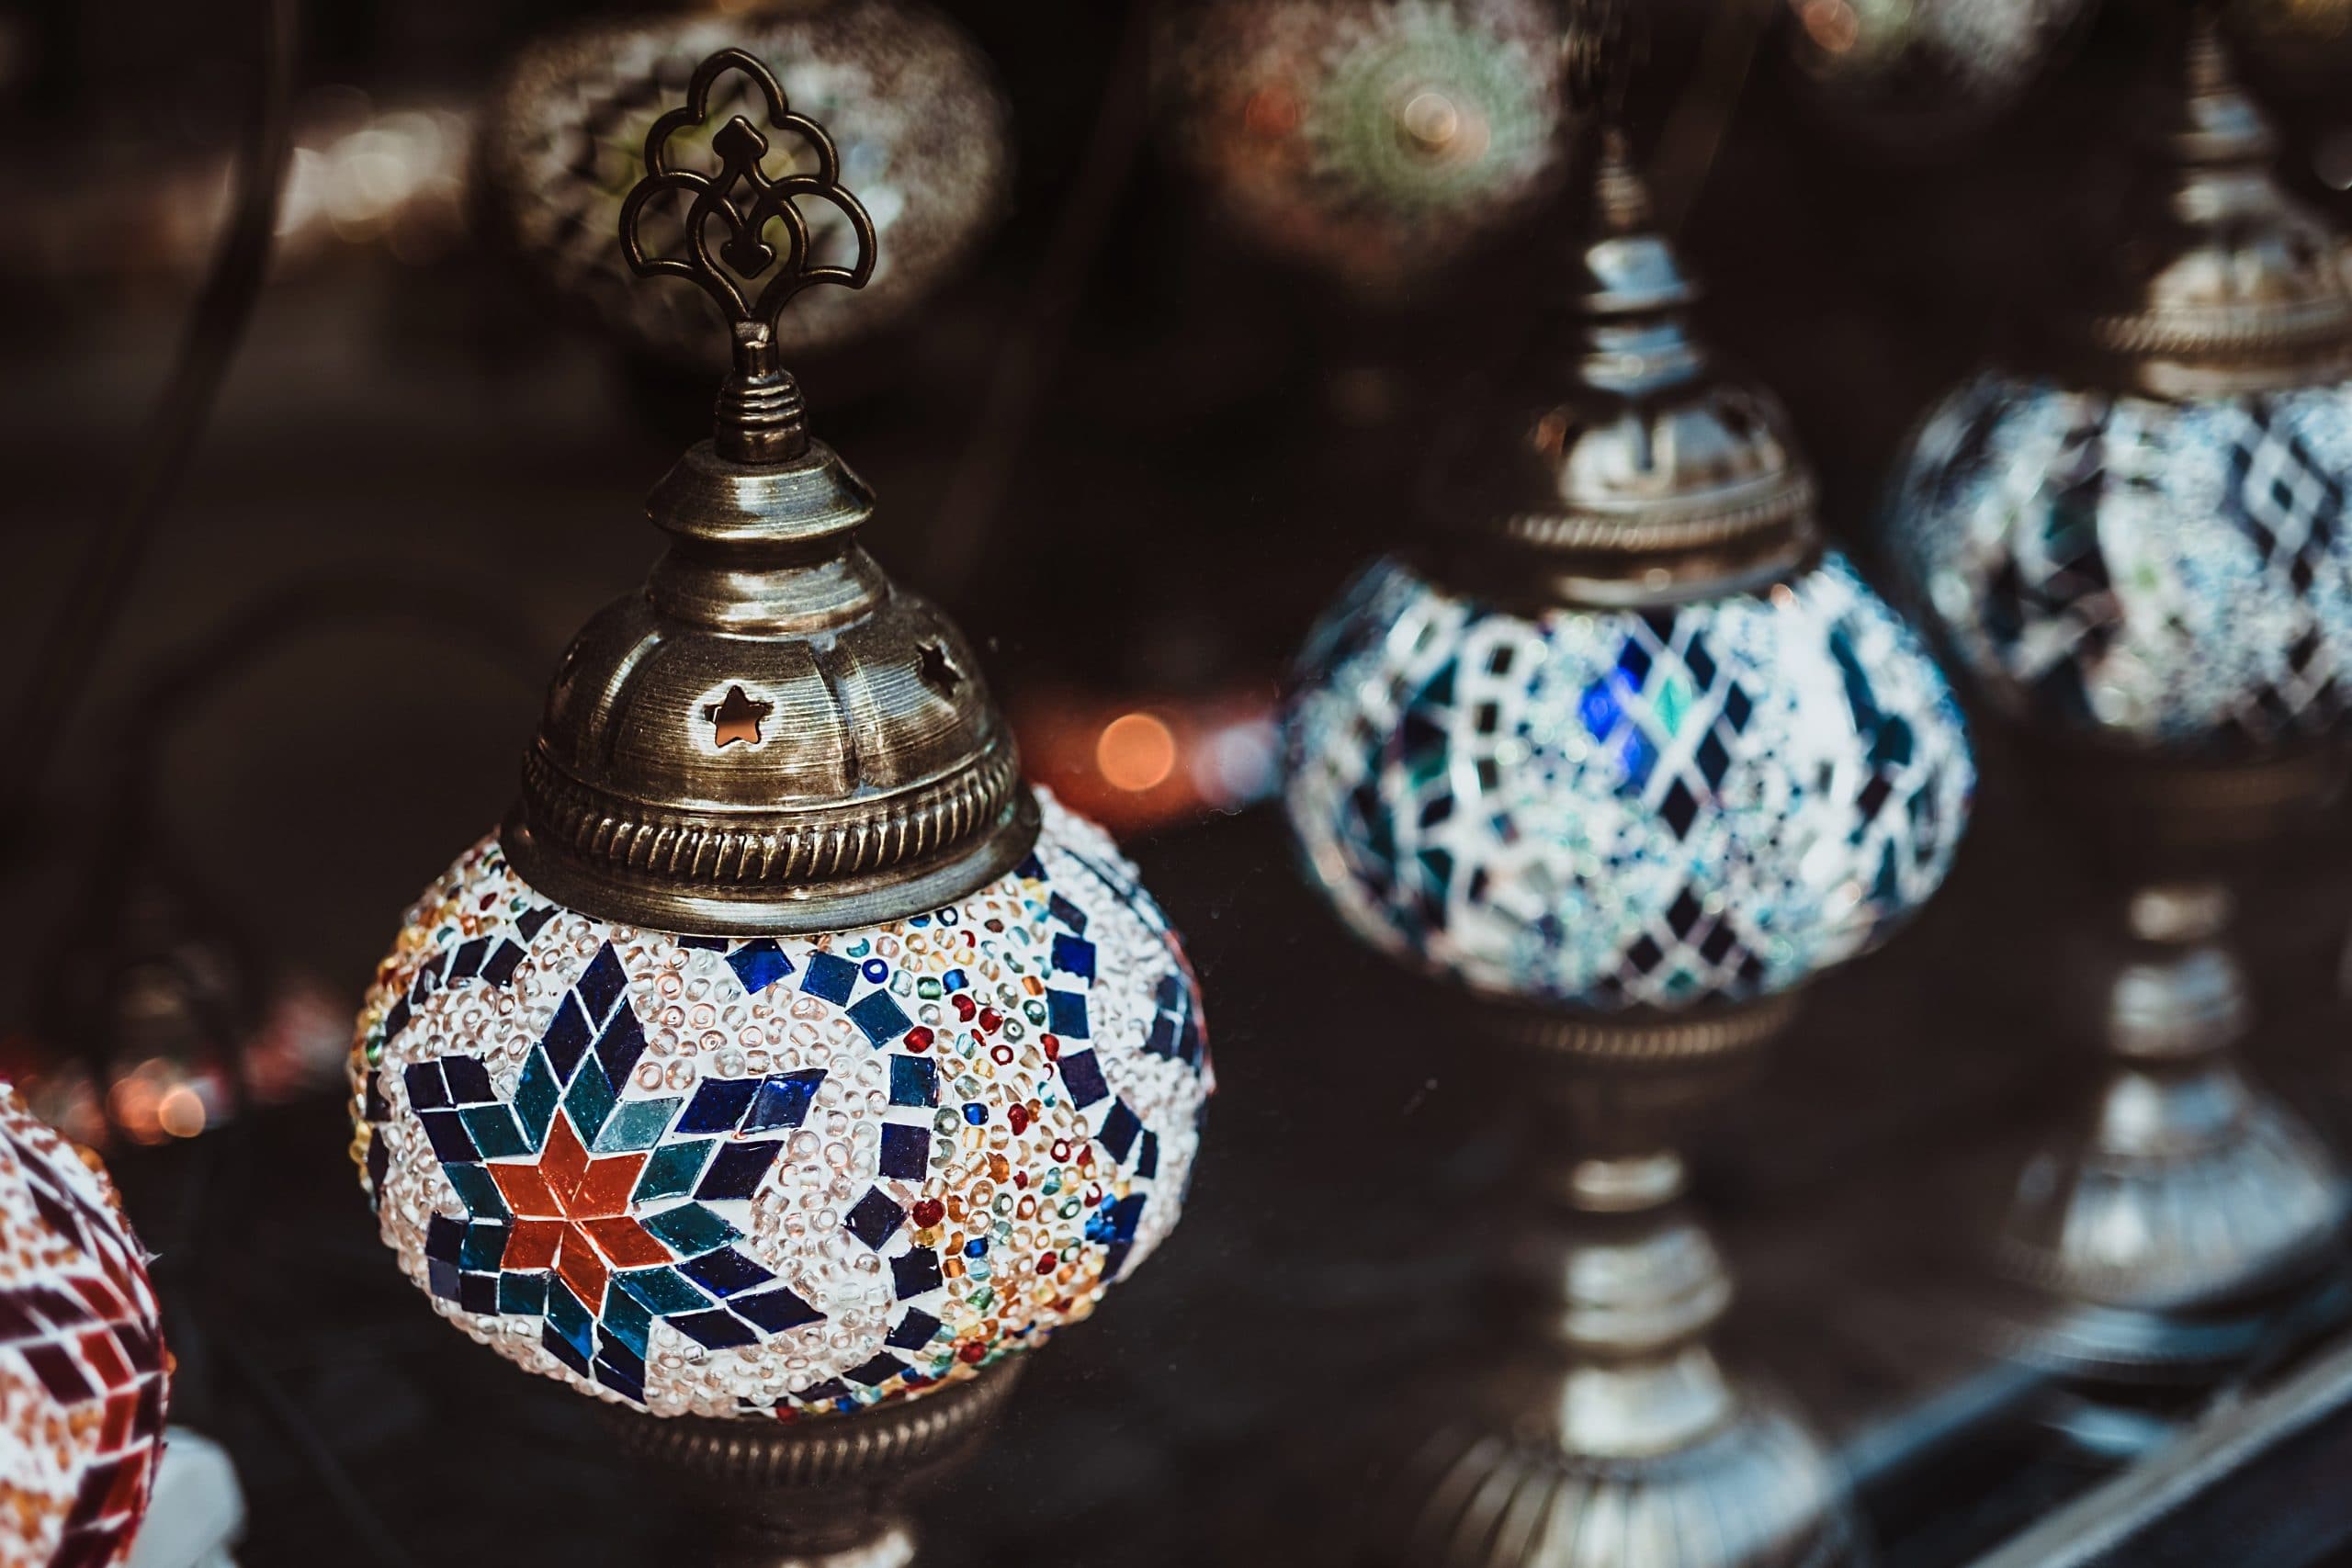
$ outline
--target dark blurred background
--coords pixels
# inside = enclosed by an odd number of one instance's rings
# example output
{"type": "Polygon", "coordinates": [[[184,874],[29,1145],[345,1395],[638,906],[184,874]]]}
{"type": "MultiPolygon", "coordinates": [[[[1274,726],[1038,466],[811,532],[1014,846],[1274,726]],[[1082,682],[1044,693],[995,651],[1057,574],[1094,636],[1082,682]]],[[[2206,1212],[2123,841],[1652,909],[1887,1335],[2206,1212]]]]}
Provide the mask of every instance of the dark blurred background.
{"type": "MultiPolygon", "coordinates": [[[[506,808],[548,671],[575,626],[634,582],[657,548],[639,500],[707,418],[710,380],[601,328],[512,244],[473,154],[498,73],[535,38],[634,12],[518,0],[412,5],[339,0],[301,8],[289,171],[273,271],[197,454],[138,561],[54,754],[0,747],[20,810],[0,827],[0,1053],[74,1135],[103,1143],[158,1263],[182,1368],[175,1416],[230,1447],[250,1502],[245,1564],[662,1562],[692,1524],[657,1487],[623,1479],[583,1400],[514,1371],[439,1325],[370,1234],[336,1088],[350,1012],[405,903],[506,808]],[[252,1053],[246,1104],[222,1086],[221,1054],[252,1053]]],[[[935,1563],[1338,1561],[1408,1375],[1481,1344],[1480,1279],[1520,1123],[1508,1079],[1446,1007],[1348,943],[1296,882],[1265,793],[1270,708],[1290,651],[1353,565],[1405,533],[1416,467],[1466,378],[1516,344],[1555,261],[1544,182],[1323,249],[1259,231],[1196,155],[1199,36],[1249,11],[1099,0],[933,0],[978,45],[1009,107],[1010,182],[963,257],[888,327],[800,361],[820,431],[881,494],[870,547],[974,635],[1038,774],[1121,829],[1201,965],[1223,1087],[1186,1226],[1103,1314],[1038,1358],[1006,1427],[924,1514],[935,1563]]],[[[1700,1181],[1743,1279],[1733,1347],[1797,1393],[1856,1475],[1887,1562],[1967,1562],[2101,1475],[2007,1406],[1968,1323],[1973,1247],[2008,1153],[2086,1071],[2104,906],[1993,744],[1973,836],[1946,896],[1887,954],[1821,987],[1803,1029],[1699,1147],[1700,1181]]],[[[1707,297],[1698,313],[1715,344],[1786,398],[1818,472],[1828,528],[1872,569],[1872,513],[1890,454],[1929,400],[1991,352],[2101,232],[2128,125],[2176,13],[2127,0],[2080,8],[1991,106],[1827,91],[1803,62],[1840,32],[1836,7],[1661,0],[1629,118],[1707,297]]],[[[12,243],[0,249],[0,494],[13,565],[0,579],[0,670],[28,681],[71,583],[141,461],[149,416],[203,277],[257,76],[258,11],[243,0],[55,0],[0,6],[0,112],[12,243]]],[[[2323,1126],[2342,1120],[2344,1016],[2333,981],[2347,907],[2334,846],[2270,874],[2245,932],[2265,1011],[2255,1063],[2323,1126]]],[[[2254,47],[2246,68],[2289,130],[2283,175],[2309,200],[2352,218],[2352,49],[2254,47]]]]}

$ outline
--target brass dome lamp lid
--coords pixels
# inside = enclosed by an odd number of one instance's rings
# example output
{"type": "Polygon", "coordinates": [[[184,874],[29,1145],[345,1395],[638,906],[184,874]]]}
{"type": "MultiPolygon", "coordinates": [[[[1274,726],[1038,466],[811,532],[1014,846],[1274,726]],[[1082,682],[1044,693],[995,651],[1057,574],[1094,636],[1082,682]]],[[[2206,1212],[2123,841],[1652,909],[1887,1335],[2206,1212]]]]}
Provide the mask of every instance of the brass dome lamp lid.
{"type": "Polygon", "coordinates": [[[1692,329],[1687,316],[1700,291],[1652,218],[1650,200],[1619,129],[1609,125],[1585,157],[1584,214],[1557,286],[1556,301],[1530,354],[1466,413],[1431,468],[1422,504],[1441,530],[1436,560],[1442,577],[1513,602],[1602,608],[1679,603],[1762,585],[1801,570],[1819,551],[1812,481],[1779,400],[1764,388],[1723,373],[1692,329]]]}
{"type": "Polygon", "coordinates": [[[516,870],[540,892],[588,915],[654,929],[716,935],[811,933],[922,914],[983,886],[1020,863],[1037,835],[1037,805],[1021,783],[1015,745],[961,632],[933,605],[895,585],[855,538],[873,509],[872,493],[829,446],[809,435],[801,390],[776,354],[777,317],[800,291],[822,283],[862,288],[875,267],[875,227],[840,179],[835,144],[816,122],[791,111],[773,73],[745,51],[722,50],[695,72],[685,103],[650,126],[643,154],[647,173],[621,209],[622,244],[636,276],[684,277],[707,291],[733,324],[733,366],[718,396],[713,438],[691,448],[650,492],[647,513],[672,541],[641,586],[590,620],[561,660],[502,840],[516,870]],[[718,173],[677,167],[673,142],[707,121],[715,82],[740,71],[763,96],[770,129],[804,141],[814,169],[776,176],[762,169],[769,138],[740,113],[711,137],[718,173]],[[851,265],[817,265],[799,199],[829,200],[845,215],[857,243],[851,265]],[[640,215],[663,198],[687,202],[684,256],[648,255],[639,242],[640,215]]]}
{"type": "Polygon", "coordinates": [[[2283,190],[2271,170],[2279,145],[2268,119],[2237,83],[2211,11],[2200,8],[2191,25],[2178,78],[2144,137],[2144,225],[2126,244],[2111,248],[2082,306],[2052,324],[2052,334],[2073,356],[2086,357],[2095,381],[2121,389],[2174,398],[2262,392],[2335,382],[2352,375],[2352,303],[2338,239],[2326,222],[2283,190]]]}

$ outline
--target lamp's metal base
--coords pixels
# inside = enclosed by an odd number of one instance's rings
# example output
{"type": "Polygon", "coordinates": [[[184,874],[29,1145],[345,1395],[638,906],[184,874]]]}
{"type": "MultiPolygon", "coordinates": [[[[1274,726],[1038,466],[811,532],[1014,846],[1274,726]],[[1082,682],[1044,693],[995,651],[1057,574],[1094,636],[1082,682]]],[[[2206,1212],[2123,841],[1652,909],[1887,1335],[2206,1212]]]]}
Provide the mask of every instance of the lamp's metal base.
{"type": "MultiPolygon", "coordinates": [[[[1460,1568],[1818,1568],[1854,1560],[1856,1540],[1841,1482],[1810,1427],[1780,1398],[1752,1386],[1726,1382],[1704,1351],[1705,1370],[1685,1369],[1721,1393],[1717,1418],[1655,1451],[1608,1454],[1564,1441],[1544,1404],[1563,1387],[1541,1371],[1497,1386],[1504,1398],[1469,1419],[1441,1426],[1411,1460],[1396,1492],[1400,1506],[1384,1512],[1383,1560],[1460,1568]]],[[[1644,1400],[1672,1403],[1675,1395],[1652,1388],[1644,1400]]]]}
{"type": "Polygon", "coordinates": [[[1589,1051],[1525,1030],[1525,1014],[1491,1021],[1512,1043],[1530,1046],[1557,1126],[1540,1145],[1529,1190],[1542,1197],[1521,1228],[1503,1290],[1518,1305],[1499,1348],[1408,1422],[1407,1459],[1371,1510],[1370,1557],[1412,1568],[1822,1568],[1851,1558],[1855,1538],[1842,1478],[1805,1423],[1780,1398],[1725,1375],[1708,1340],[1732,1300],[1732,1278],[1707,1229],[1682,1202],[1687,1173],[1679,1148],[1696,1116],[1746,1078],[1751,1046],[1784,1025],[1793,1009],[1784,998],[1705,1021],[1711,1048],[1690,1052],[1589,1051]]]}
{"type": "Polygon", "coordinates": [[[916,1558],[915,1532],[899,1510],[910,1488],[964,1460],[1012,1392],[1023,1363],[1015,1357],[971,1379],[922,1397],[874,1407],[855,1414],[784,1422],[765,1419],[661,1418],[615,1410],[613,1417],[624,1452],[671,1475],[725,1521],[726,1538],[716,1546],[718,1568],[904,1568],[916,1558]]]}

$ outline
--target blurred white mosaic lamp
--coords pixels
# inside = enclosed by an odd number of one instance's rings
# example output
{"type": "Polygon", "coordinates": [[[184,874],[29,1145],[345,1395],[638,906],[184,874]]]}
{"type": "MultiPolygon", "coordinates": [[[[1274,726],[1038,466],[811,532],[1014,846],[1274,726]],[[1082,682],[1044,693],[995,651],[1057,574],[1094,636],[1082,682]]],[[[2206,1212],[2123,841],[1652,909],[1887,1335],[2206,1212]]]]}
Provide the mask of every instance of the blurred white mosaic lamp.
{"type": "Polygon", "coordinates": [[[2230,1053],[2252,1014],[2228,941],[2230,880],[2263,843],[2283,840],[2341,791],[2352,670],[2352,546],[2344,502],[2352,474],[2352,315],[2340,240],[2272,178],[2276,138],[2233,78],[2210,15],[2200,13],[2150,127],[2128,237],[2104,251],[2071,308],[2045,323],[2022,364],[1975,373],[1929,413],[1898,464],[1888,526],[1903,572],[1985,711],[2009,724],[2078,833],[2126,886],[2128,953],[2108,1008],[2109,1079],[2079,1126],[2033,1158],[2020,1182],[2004,1250],[2022,1278],[2080,1312],[2047,1348],[2081,1370],[2193,1369],[2249,1352],[2274,1286],[2324,1258],[2344,1213],[2334,1161],[2301,1122],[2244,1080],[2230,1053]],[[2233,1331],[2223,1304],[2250,1303],[2233,1331]]]}
{"type": "Polygon", "coordinates": [[[1880,942],[1940,884],[1965,825],[1973,773],[1958,707],[1916,637],[1816,534],[1811,484],[1775,399],[1717,373],[1684,322],[1696,291],[1649,220],[1646,199],[1612,130],[1591,165],[1589,220],[1527,359],[1433,464],[1426,502],[1439,528],[1426,547],[1374,564],[1312,634],[1288,714],[1285,807],[1314,886],[1366,942],[1472,995],[1501,1032],[1549,1049],[1566,1134],[1521,1195],[1538,1205],[1517,1281],[1532,1303],[1520,1337],[1494,1350],[1472,1415],[1439,1424],[1385,1517],[1405,1560],[1519,1568],[1573,1563],[1754,1564],[1835,1560],[1850,1545],[1838,1483],[1803,1421],[1778,1402],[1724,1376],[1704,1339],[1730,1300],[1729,1276],[1706,1233],[1678,1209],[1685,1180],[1671,1115],[1627,1109],[1700,1097],[1661,1086],[1784,1028],[1805,982],[1880,942]],[[1479,1500],[1506,1495],[1516,1522],[1500,1529],[1479,1500]]]}
{"type": "Polygon", "coordinates": [[[735,368],[720,392],[715,438],[688,451],[648,503],[673,541],[645,583],[590,622],[563,660],[509,821],[463,855],[411,912],[360,1015],[354,1063],[360,1158],[387,1245],[451,1323],[520,1365],[662,1421],[627,1422],[631,1442],[684,1466],[790,1485],[831,1477],[827,1494],[795,1504],[819,1539],[904,1556],[904,1528],[876,1515],[843,1527],[836,1507],[944,1456],[1009,1390],[1000,1366],[1088,1314],[1176,1223],[1210,1084],[1196,989],[1174,934],[1104,834],[1022,783],[1012,743],[962,635],[926,602],[894,586],[854,539],[872,507],[866,488],[806,427],[799,390],[777,360],[775,313],[803,287],[865,281],[876,239],[821,128],[792,112],[764,64],[735,50],[714,54],[646,139],[646,176],[620,212],[625,246],[639,275],[688,276],[735,319],[735,368]],[[801,205],[830,203],[859,241],[848,265],[816,265],[801,205]],[[639,215],[674,200],[695,239],[682,257],[646,254],[639,215]],[[707,140],[718,173],[680,167],[673,140],[741,101],[707,140]],[[770,132],[800,143],[798,173],[763,172],[770,132]]]}

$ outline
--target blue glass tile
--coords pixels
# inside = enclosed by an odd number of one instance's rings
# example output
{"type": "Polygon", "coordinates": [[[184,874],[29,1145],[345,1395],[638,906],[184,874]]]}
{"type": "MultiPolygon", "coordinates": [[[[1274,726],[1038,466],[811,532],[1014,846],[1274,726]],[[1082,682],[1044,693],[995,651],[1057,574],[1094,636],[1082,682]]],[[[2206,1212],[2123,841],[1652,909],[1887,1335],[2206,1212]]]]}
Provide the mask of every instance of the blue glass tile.
{"type": "Polygon", "coordinates": [[[457,1113],[481,1156],[486,1159],[508,1158],[529,1153],[531,1146],[508,1107],[496,1104],[473,1105],[457,1113]]]}
{"type": "Polygon", "coordinates": [[[592,1026],[604,1021],[626,987],[626,975],[611,945],[608,942],[601,947],[573,987],[583,1005],[592,1026]]]}
{"type": "Polygon", "coordinates": [[[475,976],[479,971],[489,948],[489,937],[476,937],[462,943],[457,948],[444,972],[445,982],[450,983],[475,976]]]}
{"type": "Polygon", "coordinates": [[[1087,1039],[1091,1034],[1087,1001],[1083,994],[1050,988],[1046,995],[1048,1007],[1048,1028],[1051,1032],[1067,1039],[1087,1039]]]}
{"type": "Polygon", "coordinates": [[[905,1371],[905,1364],[891,1355],[877,1353],[874,1358],[843,1374],[851,1381],[871,1387],[879,1386],[905,1371]]]}
{"type": "Polygon", "coordinates": [[[1138,1179],[1150,1179],[1158,1175],[1159,1141],[1156,1133],[1146,1132],[1143,1135],[1141,1151],[1137,1157],[1136,1169],[1138,1179]]]}
{"type": "Polygon", "coordinates": [[[947,970],[942,976],[942,984],[944,990],[950,994],[968,988],[968,981],[966,972],[959,968],[947,970]]]}
{"type": "Polygon", "coordinates": [[[466,1311],[494,1316],[499,1311],[498,1274],[492,1272],[469,1272],[460,1273],[458,1304],[466,1311]]]}
{"type": "Polygon", "coordinates": [[[586,1050],[592,1037],[592,1032],[575,997],[568,992],[562,998],[540,1044],[554,1070],[558,1083],[568,1081],[586,1050]]]}
{"type": "Polygon", "coordinates": [[[755,1344],[759,1339],[758,1330],[725,1310],[713,1310],[670,1319],[673,1325],[707,1348],[721,1348],[755,1344]]]}
{"type": "Polygon", "coordinates": [[[536,1150],[548,1137],[548,1122],[555,1120],[555,1104],[562,1096],[562,1089],[555,1079],[555,1068],[548,1065],[548,1053],[534,1045],[531,1053],[522,1062],[522,1077],[515,1080],[515,1120],[536,1150]]]}
{"type": "Polygon", "coordinates": [[[484,1167],[474,1163],[444,1166],[445,1172],[470,1215],[485,1219],[503,1219],[509,1214],[503,1196],[494,1179],[484,1167]]]}
{"type": "Polygon", "coordinates": [[[768,1077],[761,1083],[751,1108],[741,1126],[745,1134],[801,1126],[825,1075],[825,1069],[805,1069],[768,1077]]]}
{"type": "Polygon", "coordinates": [[[849,1392],[846,1384],[838,1379],[828,1379],[793,1393],[792,1399],[810,1404],[820,1404],[845,1398],[849,1392]]]}
{"type": "Polygon", "coordinates": [[[679,1134],[721,1134],[733,1132],[757,1095],[762,1079],[706,1079],[699,1085],[676,1127],[679,1134]]]}
{"type": "Polygon", "coordinates": [[[1033,852],[1023,859],[1014,869],[1014,874],[1023,880],[1041,881],[1046,878],[1046,873],[1041,862],[1033,852]]]}
{"type": "Polygon", "coordinates": [[[941,1321],[932,1314],[918,1309],[910,1309],[886,1337],[886,1344],[900,1349],[916,1350],[927,1346],[937,1334],[941,1326],[941,1321]]]}
{"type": "Polygon", "coordinates": [[[650,1149],[660,1143],[683,1100],[676,1099],[624,1100],[613,1111],[592,1145],[593,1154],[625,1153],[650,1149]]]}
{"type": "Polygon", "coordinates": [[[867,1036],[872,1043],[878,1046],[899,1040],[912,1027],[912,1022],[888,992],[876,990],[848,1009],[849,1016],[867,1036]]]}
{"type": "Polygon", "coordinates": [[[878,1250],[898,1230],[905,1219],[906,1210],[877,1188],[869,1188],[868,1191],[850,1212],[844,1222],[845,1228],[870,1248],[878,1250]]]}
{"type": "Polygon", "coordinates": [[[428,1258],[455,1265],[458,1262],[463,1247],[467,1226],[459,1222],[436,1213],[428,1217],[425,1244],[425,1253],[428,1258]]]}
{"type": "Polygon", "coordinates": [[[633,1373],[616,1364],[611,1359],[601,1357],[593,1365],[593,1375],[598,1383],[640,1404],[644,1399],[641,1371],[633,1373]]]}
{"type": "Polygon", "coordinates": [[[402,1077],[412,1109],[421,1111],[448,1107],[450,1103],[439,1062],[425,1062],[413,1065],[403,1069],[402,1077]]]}
{"type": "Polygon", "coordinates": [[[472,1271],[494,1270],[500,1264],[507,1242],[508,1227],[500,1222],[481,1221],[466,1226],[458,1260],[462,1269],[472,1271]]]}
{"type": "Polygon", "coordinates": [[[699,1253],[741,1239],[740,1231],[700,1203],[688,1203],[642,1219],[645,1228],[683,1256],[699,1253]]]}
{"type": "Polygon", "coordinates": [[[666,1316],[708,1309],[714,1304],[709,1297],[668,1267],[621,1272],[614,1280],[622,1291],[653,1314],[666,1316]]]}
{"type": "Polygon", "coordinates": [[[902,1300],[923,1294],[939,1287],[943,1280],[936,1252],[929,1247],[917,1247],[905,1254],[889,1260],[893,1275],[896,1297],[902,1300]]]}
{"type": "Polygon", "coordinates": [[[504,987],[509,983],[514,971],[525,955],[524,949],[511,941],[502,939],[483,963],[481,969],[481,976],[492,986],[504,987]]]}
{"type": "Polygon", "coordinates": [[[1638,726],[1628,726],[1618,747],[1619,761],[1627,792],[1638,794],[1645,788],[1657,759],[1657,750],[1638,726]]]}
{"type": "Polygon", "coordinates": [[[1162,1056],[1174,1056],[1177,1048],[1178,1032],[1175,1019],[1164,1012],[1157,1015],[1144,1046],[1148,1053],[1162,1056]]]}
{"type": "Polygon", "coordinates": [[[457,1106],[479,1105],[492,1101],[495,1097],[486,1067],[481,1060],[470,1056],[452,1055],[442,1059],[440,1066],[451,1103],[457,1106]]]}
{"type": "Polygon", "coordinates": [[[526,945],[535,940],[538,932],[554,915],[556,911],[552,905],[534,906],[515,916],[514,921],[526,945]]]}
{"type": "Polygon", "coordinates": [[[499,1312],[506,1315],[544,1315],[548,1277],[546,1273],[510,1273],[499,1276],[499,1312]]]}
{"type": "Polygon", "coordinates": [[[1109,1092],[1093,1051],[1063,1054],[1059,1061],[1061,1075],[1076,1106],[1085,1108],[1106,1097],[1109,1092]]]}
{"type": "Polygon", "coordinates": [[[398,1035],[411,1019],[412,1011],[410,1002],[405,997],[395,1001],[385,1016],[382,1026],[384,1037],[388,1041],[398,1035]]]}
{"type": "Polygon", "coordinates": [[[927,1175],[930,1138],[925,1129],[891,1123],[884,1125],[881,1131],[879,1170],[883,1176],[899,1179],[922,1179],[927,1175]]]}
{"type": "Polygon", "coordinates": [[[977,1126],[985,1124],[989,1116],[988,1107],[983,1103],[977,1101],[966,1102],[961,1111],[967,1124],[977,1126]]]}
{"type": "Polygon", "coordinates": [[[1086,929],[1087,919],[1083,912],[1059,892],[1049,895],[1048,908],[1050,915],[1066,925],[1074,932],[1082,934],[1086,929]]]}
{"type": "Polygon", "coordinates": [[[709,1139],[673,1142],[655,1148],[646,1163],[632,1196],[635,1202],[641,1203],[667,1197],[682,1196],[691,1191],[716,1144],[709,1139]]]}
{"type": "Polygon", "coordinates": [[[1082,938],[1056,932],[1052,944],[1052,962],[1056,970],[1082,977],[1091,984],[1096,976],[1096,951],[1093,943],[1082,938]]]}
{"type": "Polygon", "coordinates": [[[1652,664],[1651,656],[1639,641],[1629,635],[1621,649],[1617,667],[1623,674],[1632,689],[1638,691],[1652,664]]]}
{"type": "Polygon", "coordinates": [[[599,1065],[592,1059],[583,1061],[577,1069],[563,1102],[564,1110],[582,1142],[593,1147],[615,1105],[616,1093],[599,1065]]]}
{"type": "Polygon", "coordinates": [[[430,1111],[420,1114],[418,1120],[424,1128],[436,1158],[446,1165],[475,1161],[480,1157],[456,1112],[448,1111],[430,1111]]]}
{"type": "Polygon", "coordinates": [[[547,1303],[547,1322],[559,1335],[584,1356],[593,1351],[594,1316],[573,1295],[560,1279],[550,1277],[547,1303]]]}
{"type": "Polygon", "coordinates": [[[730,945],[731,939],[715,936],[682,936],[677,939],[680,946],[690,949],[726,953],[730,945]]]}
{"type": "Polygon", "coordinates": [[[728,956],[728,961],[746,992],[756,994],[793,972],[792,964],[774,939],[763,938],[747,942],[728,956]]]}
{"type": "Polygon", "coordinates": [[[1189,998],[1184,986],[1180,976],[1173,973],[1162,976],[1155,989],[1155,1005],[1160,1010],[1171,1012],[1184,1011],[1189,1007],[1189,998]]]}
{"type": "Polygon", "coordinates": [[[745,1199],[751,1197],[781,1149],[780,1140],[722,1144],[696,1189],[696,1198],[704,1200],[745,1199]]]}
{"type": "Polygon", "coordinates": [[[648,1339],[652,1318],[650,1311],[625,1291],[607,1290],[601,1321],[604,1327],[630,1350],[636,1358],[641,1359],[648,1354],[648,1339]]]}
{"type": "Polygon", "coordinates": [[[857,979],[856,966],[845,959],[829,953],[818,953],[810,955],[801,987],[803,992],[837,1004],[845,1002],[853,992],[857,979]]]}
{"type": "Polygon", "coordinates": [[[678,1272],[718,1295],[730,1295],[772,1282],[776,1276],[737,1250],[728,1247],[707,1253],[680,1264],[678,1272]]]}
{"type": "Polygon", "coordinates": [[[462,1293],[462,1278],[455,1264],[435,1259],[428,1259],[427,1289],[434,1297],[455,1302],[459,1301],[462,1293]]]}
{"type": "Polygon", "coordinates": [[[890,1104],[903,1107],[929,1107],[937,1104],[937,1070],[933,1061],[920,1056],[900,1055],[892,1056],[890,1063],[890,1104]]]}
{"type": "Polygon", "coordinates": [[[646,1046],[644,1033],[633,1009],[625,1007],[618,1010],[596,1043],[595,1051],[610,1079],[616,1084],[625,1083],[646,1046]]]}
{"type": "Polygon", "coordinates": [[[593,1364],[587,1355],[560,1334],[550,1322],[542,1327],[542,1345],[574,1372],[583,1377],[593,1376],[593,1364]]]}
{"type": "Polygon", "coordinates": [[[732,1311],[770,1333],[775,1333],[820,1320],[824,1316],[788,1288],[777,1288],[736,1297],[729,1303],[732,1311]]]}
{"type": "Polygon", "coordinates": [[[1114,1102],[1097,1135],[1097,1142],[1110,1153],[1116,1163],[1125,1163],[1136,1137],[1141,1131],[1141,1122],[1122,1099],[1114,1102]]]}

